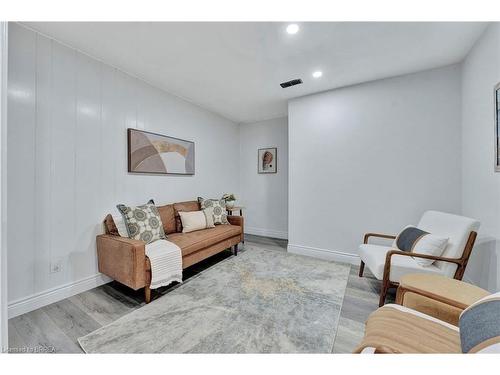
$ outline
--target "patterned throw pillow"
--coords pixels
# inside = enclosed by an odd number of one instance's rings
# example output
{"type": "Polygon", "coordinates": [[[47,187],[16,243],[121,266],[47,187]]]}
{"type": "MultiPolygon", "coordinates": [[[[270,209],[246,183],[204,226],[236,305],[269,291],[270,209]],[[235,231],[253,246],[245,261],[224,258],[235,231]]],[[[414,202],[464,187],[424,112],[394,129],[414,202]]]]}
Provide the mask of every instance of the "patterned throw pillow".
{"type": "Polygon", "coordinates": [[[122,213],[127,229],[129,238],[143,241],[148,244],[157,240],[166,238],[164,233],[162,221],[158,211],[152,200],[150,200],[147,204],[139,206],[126,206],[122,204],[117,205],[118,210],[122,213]]]}
{"type": "Polygon", "coordinates": [[[224,224],[229,224],[228,219],[227,221],[226,203],[224,199],[205,199],[201,197],[198,197],[198,201],[202,210],[204,210],[209,207],[213,208],[213,217],[215,225],[224,224]]]}
{"type": "Polygon", "coordinates": [[[206,221],[206,228],[213,228],[215,227],[214,220],[213,211],[213,207],[209,207],[202,210],[203,214],[204,213],[206,221]]]}

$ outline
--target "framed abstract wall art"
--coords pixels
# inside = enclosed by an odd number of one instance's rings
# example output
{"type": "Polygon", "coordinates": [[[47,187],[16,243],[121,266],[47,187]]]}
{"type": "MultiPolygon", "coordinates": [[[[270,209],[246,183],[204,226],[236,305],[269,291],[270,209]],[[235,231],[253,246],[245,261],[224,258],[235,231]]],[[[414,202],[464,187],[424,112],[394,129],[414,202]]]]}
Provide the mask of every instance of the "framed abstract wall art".
{"type": "Polygon", "coordinates": [[[495,120],[495,172],[500,172],[500,143],[499,139],[500,127],[500,82],[494,87],[494,104],[495,112],[494,116],[495,120]]]}
{"type": "Polygon", "coordinates": [[[263,148],[258,150],[258,173],[261,174],[273,173],[277,173],[277,150],[276,146],[271,148],[263,148]]]}
{"type": "Polygon", "coordinates": [[[128,128],[128,172],[133,173],[160,174],[171,174],[194,175],[195,171],[195,146],[194,142],[140,130],[128,128]]]}

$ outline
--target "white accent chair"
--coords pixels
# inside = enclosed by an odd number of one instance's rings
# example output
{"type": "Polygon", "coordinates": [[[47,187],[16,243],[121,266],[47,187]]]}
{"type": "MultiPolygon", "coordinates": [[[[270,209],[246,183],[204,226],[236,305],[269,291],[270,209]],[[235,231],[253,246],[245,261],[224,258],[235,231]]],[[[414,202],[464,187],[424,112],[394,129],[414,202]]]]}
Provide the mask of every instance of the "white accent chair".
{"type": "Polygon", "coordinates": [[[432,234],[450,238],[446,248],[441,256],[437,256],[400,251],[390,246],[382,246],[367,243],[370,237],[376,237],[395,240],[396,236],[376,233],[365,233],[364,242],[359,248],[359,254],[361,261],[359,274],[362,278],[365,264],[376,278],[382,281],[379,306],[384,305],[388,289],[397,287],[402,276],[409,273],[426,273],[443,275],[454,279],[461,280],[465,271],[477,234],[480,224],[477,220],[465,217],[437,211],[427,211],[423,215],[417,227],[432,234]],[[423,266],[416,262],[413,258],[433,259],[435,261],[429,266],[423,266]]]}

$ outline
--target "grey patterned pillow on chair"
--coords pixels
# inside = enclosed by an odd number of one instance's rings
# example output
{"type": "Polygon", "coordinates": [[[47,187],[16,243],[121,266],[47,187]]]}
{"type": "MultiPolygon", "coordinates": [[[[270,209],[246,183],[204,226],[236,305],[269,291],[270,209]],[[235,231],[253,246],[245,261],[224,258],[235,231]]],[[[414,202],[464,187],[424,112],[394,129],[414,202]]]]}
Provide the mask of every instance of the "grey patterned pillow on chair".
{"type": "Polygon", "coordinates": [[[215,225],[224,224],[229,224],[228,219],[227,221],[226,203],[224,199],[205,199],[201,197],[198,197],[198,201],[202,210],[211,207],[213,208],[213,216],[215,225]]]}
{"type": "Polygon", "coordinates": [[[163,228],[163,225],[158,210],[151,199],[147,204],[138,206],[128,206],[121,204],[117,205],[118,210],[122,213],[128,233],[129,238],[143,241],[147,243],[153,242],[157,240],[166,238],[163,228]]]}

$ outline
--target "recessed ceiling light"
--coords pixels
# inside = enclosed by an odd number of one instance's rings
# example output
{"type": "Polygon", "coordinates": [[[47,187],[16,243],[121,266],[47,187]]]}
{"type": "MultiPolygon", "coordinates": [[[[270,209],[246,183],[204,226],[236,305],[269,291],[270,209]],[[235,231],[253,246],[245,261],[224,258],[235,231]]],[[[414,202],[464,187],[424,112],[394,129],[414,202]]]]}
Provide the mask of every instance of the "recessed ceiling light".
{"type": "Polygon", "coordinates": [[[312,76],[315,78],[319,78],[321,77],[323,73],[320,71],[317,71],[313,72],[312,76]]]}
{"type": "Polygon", "coordinates": [[[288,34],[296,34],[299,30],[299,26],[296,24],[289,24],[286,29],[286,30],[288,34]]]}

